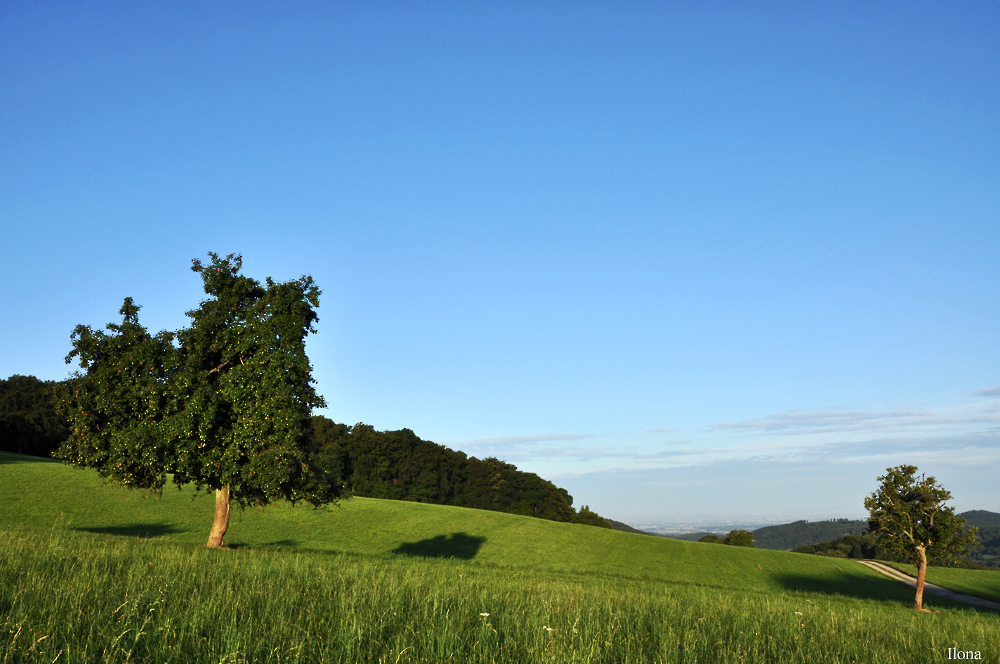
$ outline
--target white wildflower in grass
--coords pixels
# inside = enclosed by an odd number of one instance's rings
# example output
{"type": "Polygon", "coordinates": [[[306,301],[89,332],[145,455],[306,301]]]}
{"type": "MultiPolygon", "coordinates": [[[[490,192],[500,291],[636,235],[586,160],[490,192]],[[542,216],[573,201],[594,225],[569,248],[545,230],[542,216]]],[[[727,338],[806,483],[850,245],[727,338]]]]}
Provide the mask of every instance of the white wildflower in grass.
{"type": "Polygon", "coordinates": [[[553,628],[547,626],[543,626],[543,630],[545,630],[551,634],[552,632],[556,631],[558,631],[553,628]]]}
{"type": "Polygon", "coordinates": [[[798,611],[794,611],[795,615],[799,615],[799,616],[803,615],[803,613],[798,611]]]}
{"type": "Polygon", "coordinates": [[[485,612],[481,612],[479,615],[482,617],[487,617],[491,614],[485,612]]]}

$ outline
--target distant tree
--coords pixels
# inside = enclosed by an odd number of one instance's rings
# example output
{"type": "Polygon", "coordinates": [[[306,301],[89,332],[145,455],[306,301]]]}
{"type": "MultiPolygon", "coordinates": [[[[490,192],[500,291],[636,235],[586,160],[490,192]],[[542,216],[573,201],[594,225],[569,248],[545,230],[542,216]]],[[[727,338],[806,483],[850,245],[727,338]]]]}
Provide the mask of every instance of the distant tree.
{"type": "Polygon", "coordinates": [[[604,528],[613,528],[611,521],[601,516],[592,510],[587,505],[583,505],[573,519],[574,523],[578,523],[588,525],[604,528]]]}
{"type": "Polygon", "coordinates": [[[12,375],[8,379],[0,380],[0,450],[22,454],[47,457],[67,438],[68,433],[64,420],[56,413],[55,398],[56,383],[52,381],[43,381],[33,376],[12,375]]]}
{"type": "Polygon", "coordinates": [[[743,529],[738,530],[732,530],[722,541],[723,544],[734,546],[755,548],[753,533],[743,529]]]}
{"type": "Polygon", "coordinates": [[[704,543],[709,543],[718,544],[722,542],[722,541],[719,537],[715,535],[710,534],[702,537],[697,541],[704,543]]]}
{"type": "Polygon", "coordinates": [[[201,276],[208,299],[187,314],[193,321],[189,328],[151,335],[138,322],[139,307],[128,297],[121,308],[122,324],[109,324],[106,332],[81,325],[74,329],[68,363],[76,357],[82,369],[62,395],[59,406],[70,425],[70,436],[58,451],[58,457],[76,466],[94,468],[101,475],[129,487],[161,491],[169,473],[177,486],[194,482],[197,491],[216,491],[216,510],[207,546],[223,547],[231,506],[264,505],[276,500],[305,501],[318,506],[337,499],[340,487],[309,460],[309,445],[312,438],[311,408],[326,405],[314,389],[304,342],[316,319],[319,291],[309,276],[279,284],[268,278],[265,285],[240,274],[242,258],[235,254],[222,259],[212,252],[210,265],[194,259],[192,269],[201,276]]]}
{"type": "Polygon", "coordinates": [[[977,544],[975,526],[965,531],[965,521],[956,515],[953,507],[945,507],[944,502],[952,498],[951,494],[937,483],[934,477],[916,476],[917,466],[902,465],[888,469],[886,475],[878,477],[880,487],[865,499],[864,503],[869,512],[869,530],[875,537],[880,550],[903,555],[918,568],[914,609],[921,612],[926,570],[929,560],[948,561],[977,544]]]}

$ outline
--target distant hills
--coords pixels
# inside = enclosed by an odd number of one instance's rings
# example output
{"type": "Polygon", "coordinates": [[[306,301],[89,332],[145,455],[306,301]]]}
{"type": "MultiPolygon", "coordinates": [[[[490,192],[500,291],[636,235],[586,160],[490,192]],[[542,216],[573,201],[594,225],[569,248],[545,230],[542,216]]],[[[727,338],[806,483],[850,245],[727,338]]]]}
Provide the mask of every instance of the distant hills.
{"type": "MultiPolygon", "coordinates": [[[[803,546],[825,544],[842,537],[863,535],[867,530],[868,524],[866,520],[834,519],[822,521],[799,520],[791,523],[762,527],[752,531],[755,537],[756,548],[776,550],[792,550],[803,546]]],[[[1000,513],[983,510],[972,510],[959,514],[969,526],[977,526],[981,546],[967,556],[968,560],[996,566],[1000,564],[1000,513]]],[[[611,521],[616,530],[654,535],[688,541],[697,541],[707,535],[719,535],[712,532],[700,532],[672,534],[654,533],[637,529],[620,522],[611,521]]]]}
{"type": "Polygon", "coordinates": [[[778,550],[789,550],[805,545],[816,544],[832,540],[845,535],[860,535],[868,530],[868,522],[863,520],[835,519],[831,520],[810,522],[805,520],[801,520],[786,524],[764,527],[753,531],[755,538],[755,545],[759,548],[778,550]]]}
{"type": "Polygon", "coordinates": [[[611,524],[613,529],[617,531],[656,536],[664,536],[660,534],[635,528],[625,523],[611,519],[607,519],[611,524]]]}

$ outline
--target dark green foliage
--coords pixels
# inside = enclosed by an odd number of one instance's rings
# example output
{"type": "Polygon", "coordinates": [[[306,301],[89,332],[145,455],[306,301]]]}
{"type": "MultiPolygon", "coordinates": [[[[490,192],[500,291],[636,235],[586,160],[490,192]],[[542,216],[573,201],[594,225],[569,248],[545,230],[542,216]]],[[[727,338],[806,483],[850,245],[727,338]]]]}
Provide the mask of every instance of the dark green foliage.
{"type": "Polygon", "coordinates": [[[607,519],[590,510],[589,506],[583,505],[572,521],[578,523],[605,528],[613,528],[612,523],[607,519]]]}
{"type": "Polygon", "coordinates": [[[697,541],[703,543],[710,543],[715,544],[722,543],[722,541],[717,535],[711,534],[707,534],[697,540],[697,541]]]}
{"type": "Polygon", "coordinates": [[[710,535],[715,537],[717,533],[706,531],[695,531],[697,532],[679,533],[656,533],[660,536],[685,541],[696,542],[700,541],[705,537],[710,535]]]}
{"type": "Polygon", "coordinates": [[[911,563],[919,566],[929,562],[948,563],[977,544],[975,527],[965,530],[965,521],[955,514],[954,508],[945,506],[944,502],[951,499],[951,494],[937,483],[934,477],[916,476],[917,468],[909,464],[887,469],[886,475],[879,477],[880,488],[865,499],[865,506],[870,512],[869,527],[880,550],[888,554],[903,556],[911,563]]]}
{"type": "Polygon", "coordinates": [[[49,457],[68,436],[68,431],[64,420],[57,414],[55,406],[55,394],[57,383],[50,381],[42,381],[33,376],[13,375],[5,380],[0,380],[0,450],[36,456],[49,457]]]}
{"type": "Polygon", "coordinates": [[[199,490],[229,487],[231,501],[239,506],[263,505],[276,500],[303,500],[319,506],[336,498],[338,487],[310,463],[308,446],[312,436],[311,408],[326,405],[313,388],[303,341],[316,320],[319,292],[309,276],[281,284],[268,279],[264,285],[240,274],[241,257],[211,255],[211,265],[195,260],[192,268],[202,278],[208,298],[188,314],[192,326],[173,332],[148,333],[138,320],[139,307],[127,297],[120,311],[122,323],[107,325],[107,332],[80,325],[72,334],[73,348],[66,361],[78,360],[83,370],[64,388],[59,407],[70,423],[70,435],[57,454],[72,465],[95,468],[99,474],[132,488],[161,490],[169,473],[178,486],[193,482],[199,490]]]}
{"type": "Polygon", "coordinates": [[[721,540],[721,543],[731,546],[746,547],[754,548],[755,546],[753,533],[743,529],[739,529],[737,530],[732,530],[725,538],[721,540]]]}
{"type": "MultiPolygon", "coordinates": [[[[366,424],[358,424],[353,427],[335,423],[321,415],[312,418],[314,434],[312,456],[314,463],[353,494],[368,497],[451,505],[518,514],[565,522],[574,521],[576,516],[571,506],[572,498],[568,493],[534,474],[520,471],[513,465],[494,458],[479,459],[420,438],[408,429],[381,432],[366,424]]],[[[588,509],[590,515],[604,521],[588,509]]]]}
{"type": "Polygon", "coordinates": [[[862,520],[832,519],[832,520],[812,522],[801,520],[786,524],[762,527],[754,531],[755,541],[757,548],[780,550],[791,550],[799,547],[826,542],[845,535],[859,535],[867,531],[867,522],[862,520]]]}
{"type": "Polygon", "coordinates": [[[1000,513],[983,510],[971,510],[957,515],[964,519],[969,526],[975,526],[981,529],[988,528],[1000,528],[1000,513]]]}
{"type": "Polygon", "coordinates": [[[829,542],[805,545],[792,550],[797,553],[813,554],[839,558],[862,559],[875,559],[879,557],[875,539],[870,535],[846,535],[829,542]]]}
{"type": "Polygon", "coordinates": [[[962,560],[972,566],[988,566],[992,568],[1000,568],[1000,513],[981,510],[973,510],[957,515],[965,520],[967,526],[977,528],[977,538],[981,545],[966,553],[962,560]]]}

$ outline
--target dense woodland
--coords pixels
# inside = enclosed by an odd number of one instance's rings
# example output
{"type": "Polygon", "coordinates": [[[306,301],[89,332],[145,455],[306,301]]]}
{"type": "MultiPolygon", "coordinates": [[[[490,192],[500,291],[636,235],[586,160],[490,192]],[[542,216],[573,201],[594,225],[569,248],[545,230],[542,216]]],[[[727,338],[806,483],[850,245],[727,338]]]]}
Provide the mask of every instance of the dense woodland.
{"type": "MultiPolygon", "coordinates": [[[[526,515],[555,521],[568,522],[611,528],[613,524],[584,506],[575,511],[572,497],[564,490],[534,474],[520,471],[513,465],[494,458],[480,459],[419,438],[409,429],[381,432],[366,424],[350,426],[336,423],[323,416],[314,416],[313,421],[314,439],[311,450],[317,463],[351,494],[367,497],[451,505],[526,515]]],[[[64,383],[40,380],[32,376],[15,375],[0,381],[0,450],[49,458],[68,435],[65,424],[56,413],[54,396],[64,383]]]]}
{"type": "Polygon", "coordinates": [[[505,512],[564,522],[574,522],[608,528],[613,524],[584,506],[577,511],[572,508],[573,499],[566,491],[532,473],[521,472],[513,465],[494,458],[479,459],[420,438],[408,429],[381,432],[366,424],[350,426],[336,423],[323,416],[314,416],[314,459],[350,493],[361,496],[450,505],[505,512]]]}
{"type": "Polygon", "coordinates": [[[55,412],[54,395],[59,384],[53,381],[42,381],[32,376],[14,375],[0,382],[0,451],[47,457],[67,438],[68,432],[65,423],[55,412]]]}

